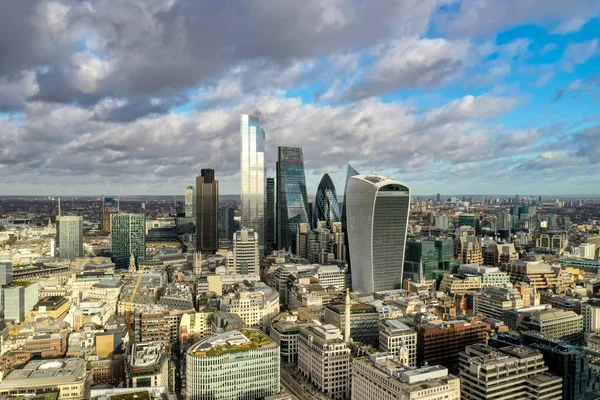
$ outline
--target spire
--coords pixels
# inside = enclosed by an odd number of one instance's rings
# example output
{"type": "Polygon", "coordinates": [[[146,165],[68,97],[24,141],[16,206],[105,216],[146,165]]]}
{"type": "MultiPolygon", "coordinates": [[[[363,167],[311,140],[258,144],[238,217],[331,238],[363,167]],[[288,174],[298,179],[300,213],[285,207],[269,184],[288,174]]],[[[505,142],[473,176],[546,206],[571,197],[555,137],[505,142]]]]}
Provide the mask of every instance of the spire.
{"type": "Polygon", "coordinates": [[[129,272],[131,273],[135,273],[137,269],[136,267],[135,258],[134,254],[132,252],[130,256],[129,267],[129,272]]]}
{"type": "Polygon", "coordinates": [[[345,332],[344,330],[345,340],[346,344],[350,344],[351,339],[350,334],[351,336],[351,308],[350,291],[348,287],[346,292],[345,309],[345,332]]]}
{"type": "Polygon", "coordinates": [[[201,274],[202,270],[202,257],[201,252],[197,251],[196,251],[194,255],[194,274],[199,275],[201,274]]]}

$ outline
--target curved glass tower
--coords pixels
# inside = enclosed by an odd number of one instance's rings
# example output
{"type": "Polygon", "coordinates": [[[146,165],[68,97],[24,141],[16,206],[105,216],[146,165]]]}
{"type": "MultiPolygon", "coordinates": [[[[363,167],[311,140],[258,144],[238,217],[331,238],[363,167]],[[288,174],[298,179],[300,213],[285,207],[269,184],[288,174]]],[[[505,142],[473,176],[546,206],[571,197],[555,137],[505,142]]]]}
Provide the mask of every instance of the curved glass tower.
{"type": "Polygon", "coordinates": [[[322,178],[317,189],[312,215],[313,219],[313,227],[317,228],[317,221],[326,221],[327,227],[331,227],[333,222],[339,222],[340,214],[339,204],[336,193],[335,187],[329,175],[325,174],[322,178]]]}
{"type": "Polygon", "coordinates": [[[356,171],[349,163],[348,165],[347,174],[345,183],[343,203],[342,207],[341,216],[342,230],[343,232],[347,232],[347,225],[346,208],[347,198],[346,196],[348,188],[348,183],[350,179],[354,176],[359,175],[358,171],[356,171]]]}
{"type": "Polygon", "coordinates": [[[371,293],[401,288],[410,203],[410,187],[398,181],[378,175],[358,175],[351,178],[348,185],[347,200],[347,218],[350,255],[352,260],[352,286],[354,290],[361,289],[371,293]]]}
{"type": "Polygon", "coordinates": [[[291,249],[295,254],[296,250],[296,243],[297,225],[300,223],[309,223],[308,210],[308,201],[305,178],[302,148],[278,147],[277,178],[277,200],[276,212],[277,224],[277,245],[279,249],[291,249]]]}
{"type": "Polygon", "coordinates": [[[244,114],[240,118],[241,148],[241,227],[252,229],[259,235],[259,250],[264,250],[265,199],[266,170],[265,165],[265,131],[260,127],[259,118],[244,114]]]}

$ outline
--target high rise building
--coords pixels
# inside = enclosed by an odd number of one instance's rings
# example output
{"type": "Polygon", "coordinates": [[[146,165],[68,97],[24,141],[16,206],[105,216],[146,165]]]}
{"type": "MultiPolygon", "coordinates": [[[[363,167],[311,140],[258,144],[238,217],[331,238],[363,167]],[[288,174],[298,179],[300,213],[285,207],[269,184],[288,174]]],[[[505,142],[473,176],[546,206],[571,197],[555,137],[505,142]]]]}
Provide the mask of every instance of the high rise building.
{"type": "Polygon", "coordinates": [[[145,217],[143,214],[124,213],[120,214],[113,214],[111,218],[111,251],[116,258],[124,260],[125,267],[128,263],[132,253],[138,262],[145,260],[146,251],[145,246],[145,217]]]}
{"type": "Polygon", "coordinates": [[[390,400],[394,399],[413,400],[431,400],[435,399],[456,400],[460,399],[460,380],[457,376],[449,375],[447,369],[440,365],[418,368],[407,368],[394,354],[378,353],[362,358],[354,358],[352,362],[352,400],[390,400]]]}
{"type": "Polygon", "coordinates": [[[562,382],[561,378],[548,374],[548,369],[540,352],[524,346],[516,346],[506,347],[499,350],[483,344],[467,346],[460,356],[461,399],[471,400],[506,399],[525,399],[561,400],[562,382]]]}
{"type": "Polygon", "coordinates": [[[307,327],[301,329],[298,338],[298,370],[329,398],[335,400],[346,400],[350,394],[350,349],[343,339],[340,331],[337,327],[325,324],[321,326],[307,327]]]}
{"type": "Polygon", "coordinates": [[[218,213],[219,211],[219,222],[218,226],[219,232],[219,239],[228,241],[232,239],[234,233],[239,230],[237,221],[235,221],[235,209],[231,207],[220,207],[218,213]]]}
{"type": "Polygon", "coordinates": [[[313,227],[316,228],[319,221],[324,221],[327,227],[332,227],[334,222],[339,222],[340,218],[340,214],[339,205],[336,192],[335,187],[329,175],[325,174],[322,178],[317,189],[312,215],[313,221],[313,227]]]}
{"type": "Polygon", "coordinates": [[[420,282],[420,274],[422,270],[424,280],[436,279],[439,274],[447,273],[451,272],[451,264],[453,264],[454,252],[454,244],[452,239],[437,239],[433,240],[425,239],[409,239],[406,244],[406,251],[404,265],[404,277],[416,282],[420,282]]]}
{"type": "Polygon", "coordinates": [[[275,214],[275,178],[269,176],[266,181],[266,195],[265,218],[265,254],[270,255],[276,247],[275,241],[276,235],[275,223],[276,219],[275,214]]]}
{"type": "Polygon", "coordinates": [[[292,249],[292,252],[296,253],[296,239],[297,225],[300,223],[309,223],[308,201],[305,178],[302,148],[278,147],[277,176],[277,197],[276,201],[277,227],[277,245],[279,249],[292,249]]]}
{"type": "Polygon", "coordinates": [[[342,229],[345,233],[347,230],[347,210],[346,212],[347,198],[348,184],[350,180],[353,176],[359,175],[358,171],[356,171],[349,163],[348,165],[344,190],[344,195],[342,208],[341,215],[342,229]]]}
{"type": "Polygon", "coordinates": [[[352,283],[354,289],[360,289],[370,292],[376,292],[401,288],[403,273],[404,258],[410,201],[410,188],[403,183],[378,175],[359,175],[351,178],[348,185],[347,198],[347,217],[350,257],[354,266],[352,273],[352,283]]]}
{"type": "Polygon", "coordinates": [[[204,339],[190,347],[186,354],[186,384],[185,395],[188,400],[197,400],[262,399],[279,393],[280,387],[280,361],[279,346],[274,341],[259,330],[253,329],[242,329],[223,332],[204,339]]]}
{"type": "Polygon", "coordinates": [[[185,190],[185,217],[189,218],[195,216],[195,202],[196,198],[195,193],[195,188],[192,186],[188,186],[185,190]]]}
{"type": "Polygon", "coordinates": [[[5,286],[11,284],[13,280],[13,266],[11,261],[4,261],[0,262],[0,286],[5,286]]]}
{"type": "Polygon", "coordinates": [[[266,176],[265,159],[265,132],[260,126],[258,117],[243,114],[240,119],[241,147],[241,227],[252,229],[259,235],[259,250],[263,252],[265,236],[264,234],[265,226],[265,180],[266,176]]]}
{"type": "Polygon", "coordinates": [[[38,301],[39,297],[39,283],[24,282],[20,282],[16,284],[12,284],[2,287],[1,299],[4,312],[4,319],[8,320],[12,320],[17,323],[23,322],[38,301]]]}
{"type": "Polygon", "coordinates": [[[201,175],[196,178],[196,250],[211,253],[215,253],[218,249],[218,240],[219,236],[218,225],[218,215],[219,193],[218,180],[215,180],[214,169],[201,169],[201,175]]]}
{"type": "Polygon", "coordinates": [[[242,228],[242,230],[234,233],[233,235],[233,249],[230,255],[228,254],[227,264],[228,274],[253,274],[258,276],[260,272],[259,255],[259,242],[258,235],[256,232],[242,228]]]}
{"type": "Polygon", "coordinates": [[[65,259],[73,259],[77,257],[84,257],[83,242],[83,217],[79,216],[62,216],[57,218],[57,242],[60,250],[59,257],[65,259]]]}

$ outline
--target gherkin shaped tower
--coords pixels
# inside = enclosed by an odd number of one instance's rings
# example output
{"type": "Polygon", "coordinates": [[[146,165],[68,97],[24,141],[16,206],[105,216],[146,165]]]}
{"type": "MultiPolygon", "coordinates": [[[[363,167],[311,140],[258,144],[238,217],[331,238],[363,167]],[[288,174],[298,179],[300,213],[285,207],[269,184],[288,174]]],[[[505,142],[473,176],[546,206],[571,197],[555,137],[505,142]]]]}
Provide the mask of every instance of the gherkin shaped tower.
{"type": "Polygon", "coordinates": [[[340,222],[340,210],[335,188],[335,187],[329,175],[325,174],[321,180],[317,190],[313,211],[313,227],[317,227],[317,221],[326,221],[327,227],[331,227],[333,222],[340,222]]]}

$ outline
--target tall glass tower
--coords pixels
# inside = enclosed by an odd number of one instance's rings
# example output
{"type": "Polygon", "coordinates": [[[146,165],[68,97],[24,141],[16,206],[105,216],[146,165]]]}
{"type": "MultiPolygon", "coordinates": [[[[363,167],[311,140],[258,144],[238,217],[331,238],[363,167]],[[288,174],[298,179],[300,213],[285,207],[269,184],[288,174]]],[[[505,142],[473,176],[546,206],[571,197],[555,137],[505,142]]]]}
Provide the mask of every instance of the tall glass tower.
{"type": "Polygon", "coordinates": [[[340,222],[340,211],[337,197],[335,187],[329,175],[325,174],[322,178],[317,189],[312,215],[313,221],[313,227],[316,228],[318,221],[325,221],[328,228],[329,227],[333,227],[332,222],[340,222]]]}
{"type": "Polygon", "coordinates": [[[125,267],[132,253],[138,262],[145,260],[146,253],[145,240],[145,214],[124,213],[119,214],[113,214],[111,217],[111,251],[119,264],[118,267],[125,267]]]}
{"type": "Polygon", "coordinates": [[[352,262],[352,289],[361,289],[370,293],[401,288],[403,273],[404,259],[410,204],[410,188],[403,183],[378,175],[358,175],[351,178],[348,185],[347,200],[347,217],[349,245],[352,262]]]}
{"type": "Polygon", "coordinates": [[[242,114],[240,120],[241,147],[241,227],[252,229],[259,235],[259,249],[262,254],[264,250],[265,239],[264,235],[265,215],[265,179],[266,175],[265,160],[265,135],[264,131],[260,126],[258,117],[242,114]]]}
{"type": "Polygon", "coordinates": [[[59,247],[59,258],[68,259],[73,259],[77,257],[84,257],[83,238],[83,217],[79,216],[59,216],[57,226],[57,243],[59,247]]]}
{"type": "Polygon", "coordinates": [[[275,179],[276,178],[268,177],[266,182],[266,209],[265,232],[265,254],[270,255],[275,248],[275,238],[276,236],[275,227],[275,179]]]}
{"type": "Polygon", "coordinates": [[[215,180],[214,169],[201,169],[201,175],[196,178],[196,250],[211,253],[215,253],[218,249],[218,241],[219,237],[218,224],[218,215],[219,189],[218,180],[215,180]]]}
{"type": "Polygon", "coordinates": [[[349,163],[348,165],[347,172],[344,191],[344,195],[342,209],[341,214],[342,230],[347,233],[347,225],[346,208],[347,198],[346,196],[348,188],[348,183],[350,179],[354,176],[359,175],[358,171],[356,171],[349,163]]]}
{"type": "Polygon", "coordinates": [[[309,223],[308,201],[305,178],[302,148],[278,147],[277,176],[277,201],[277,245],[279,249],[291,249],[295,254],[296,250],[296,239],[297,225],[300,223],[309,223]]]}

